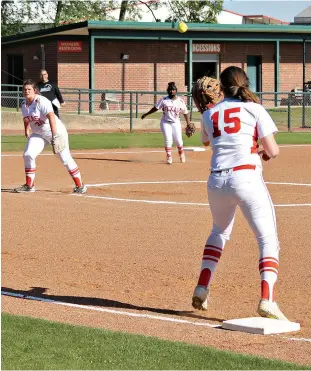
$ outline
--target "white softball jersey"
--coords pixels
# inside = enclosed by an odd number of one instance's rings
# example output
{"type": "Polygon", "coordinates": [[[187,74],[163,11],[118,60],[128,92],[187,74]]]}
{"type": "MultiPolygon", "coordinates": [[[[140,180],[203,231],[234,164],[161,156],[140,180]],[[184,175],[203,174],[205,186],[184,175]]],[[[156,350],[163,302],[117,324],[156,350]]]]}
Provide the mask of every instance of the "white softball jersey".
{"type": "Polygon", "coordinates": [[[250,164],[262,167],[261,159],[258,153],[258,138],[260,139],[278,131],[277,127],[268,112],[259,104],[251,102],[242,102],[240,99],[227,98],[203,113],[201,123],[201,138],[202,142],[210,141],[212,147],[213,153],[211,161],[211,170],[221,170],[230,169],[236,166],[250,164]]]}
{"type": "Polygon", "coordinates": [[[163,114],[161,119],[161,123],[175,123],[180,122],[179,114],[181,113],[183,114],[187,114],[188,112],[186,105],[182,98],[178,97],[178,95],[176,99],[171,99],[167,96],[161,99],[157,102],[155,106],[158,110],[162,108],[163,114]]]}
{"type": "MultiPolygon", "coordinates": [[[[31,129],[33,133],[40,135],[44,137],[51,137],[52,135],[50,124],[46,114],[54,112],[51,102],[46,98],[40,95],[36,95],[32,103],[28,106],[24,100],[22,107],[22,114],[24,121],[30,124],[31,129]]],[[[64,125],[60,119],[55,115],[56,126],[57,128],[57,133],[66,133],[67,131],[64,125]]]]}

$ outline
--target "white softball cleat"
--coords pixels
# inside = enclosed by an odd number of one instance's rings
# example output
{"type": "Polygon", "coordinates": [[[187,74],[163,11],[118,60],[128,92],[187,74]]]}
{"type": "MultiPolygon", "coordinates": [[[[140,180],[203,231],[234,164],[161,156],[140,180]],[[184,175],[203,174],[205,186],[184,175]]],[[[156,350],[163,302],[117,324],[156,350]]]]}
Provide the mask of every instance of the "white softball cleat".
{"type": "Polygon", "coordinates": [[[86,193],[87,189],[87,188],[83,183],[82,187],[78,187],[76,186],[73,191],[73,193],[79,194],[83,194],[86,193]]]}
{"type": "Polygon", "coordinates": [[[192,299],[192,304],[193,308],[204,311],[207,310],[208,304],[209,294],[209,290],[204,286],[199,285],[195,288],[192,299]]]}
{"type": "Polygon", "coordinates": [[[36,190],[34,186],[30,187],[26,184],[23,185],[14,189],[14,192],[18,193],[35,192],[36,190]]]}
{"type": "Polygon", "coordinates": [[[276,302],[274,302],[266,300],[260,300],[258,307],[257,312],[261,317],[263,317],[281,320],[288,321],[288,320],[279,308],[276,302]]]}
{"type": "Polygon", "coordinates": [[[172,164],[172,156],[167,156],[166,162],[168,163],[166,164],[172,164]]]}
{"type": "Polygon", "coordinates": [[[186,161],[185,155],[183,152],[180,156],[180,159],[181,163],[185,163],[186,161]]]}

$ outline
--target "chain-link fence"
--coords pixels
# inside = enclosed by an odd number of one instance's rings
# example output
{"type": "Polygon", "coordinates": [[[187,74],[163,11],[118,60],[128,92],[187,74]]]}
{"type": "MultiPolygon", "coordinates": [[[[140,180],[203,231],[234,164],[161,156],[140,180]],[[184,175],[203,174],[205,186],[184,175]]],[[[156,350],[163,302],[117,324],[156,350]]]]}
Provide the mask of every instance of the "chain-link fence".
{"type": "Polygon", "coordinates": [[[16,85],[1,85],[1,107],[5,108],[14,109],[17,111],[19,111],[22,104],[23,99],[22,86],[16,85]]]}
{"type": "MultiPolygon", "coordinates": [[[[66,103],[62,108],[62,112],[67,113],[78,114],[104,115],[113,117],[128,118],[131,132],[133,128],[133,120],[140,117],[141,114],[148,111],[159,99],[168,94],[164,92],[136,91],[106,90],[98,90],[67,88],[61,88],[62,95],[66,103]]],[[[306,89],[297,89],[291,92],[263,92],[257,93],[260,99],[260,103],[264,106],[272,117],[279,129],[290,130],[297,128],[311,128],[311,87],[310,90],[306,89]]],[[[6,110],[19,111],[23,100],[22,93],[22,86],[12,85],[1,85],[1,102],[2,110],[6,110]]],[[[194,121],[200,121],[200,115],[193,104],[191,97],[188,93],[177,93],[184,98],[190,112],[191,119],[194,121]]]]}

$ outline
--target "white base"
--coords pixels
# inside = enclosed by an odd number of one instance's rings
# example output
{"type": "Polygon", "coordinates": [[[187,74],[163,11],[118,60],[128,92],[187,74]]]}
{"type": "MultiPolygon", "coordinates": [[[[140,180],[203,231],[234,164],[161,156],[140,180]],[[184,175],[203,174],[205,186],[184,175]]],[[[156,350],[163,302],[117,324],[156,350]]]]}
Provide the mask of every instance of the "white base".
{"type": "Polygon", "coordinates": [[[206,149],[202,147],[184,147],[184,151],[195,151],[197,152],[206,151],[206,149]]]}
{"type": "Polygon", "coordinates": [[[249,318],[245,318],[228,320],[223,322],[222,328],[235,331],[240,331],[249,333],[260,334],[264,335],[298,331],[300,330],[300,324],[295,322],[285,321],[274,319],[259,317],[251,317],[249,318]]]}

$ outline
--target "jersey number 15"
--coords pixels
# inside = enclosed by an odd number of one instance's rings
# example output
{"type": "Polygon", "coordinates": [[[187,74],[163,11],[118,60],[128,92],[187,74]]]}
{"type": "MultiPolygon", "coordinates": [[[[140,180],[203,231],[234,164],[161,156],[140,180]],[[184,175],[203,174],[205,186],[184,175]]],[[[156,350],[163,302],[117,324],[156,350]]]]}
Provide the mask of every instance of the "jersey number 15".
{"type": "MultiPolygon", "coordinates": [[[[240,113],[240,107],[234,107],[236,108],[232,108],[224,110],[224,123],[223,128],[226,133],[229,134],[237,133],[241,128],[241,124],[240,117],[232,114],[240,113]]],[[[214,127],[213,136],[215,138],[221,135],[221,131],[219,128],[219,112],[215,112],[211,117],[211,118],[213,122],[213,129],[214,127]]]]}

